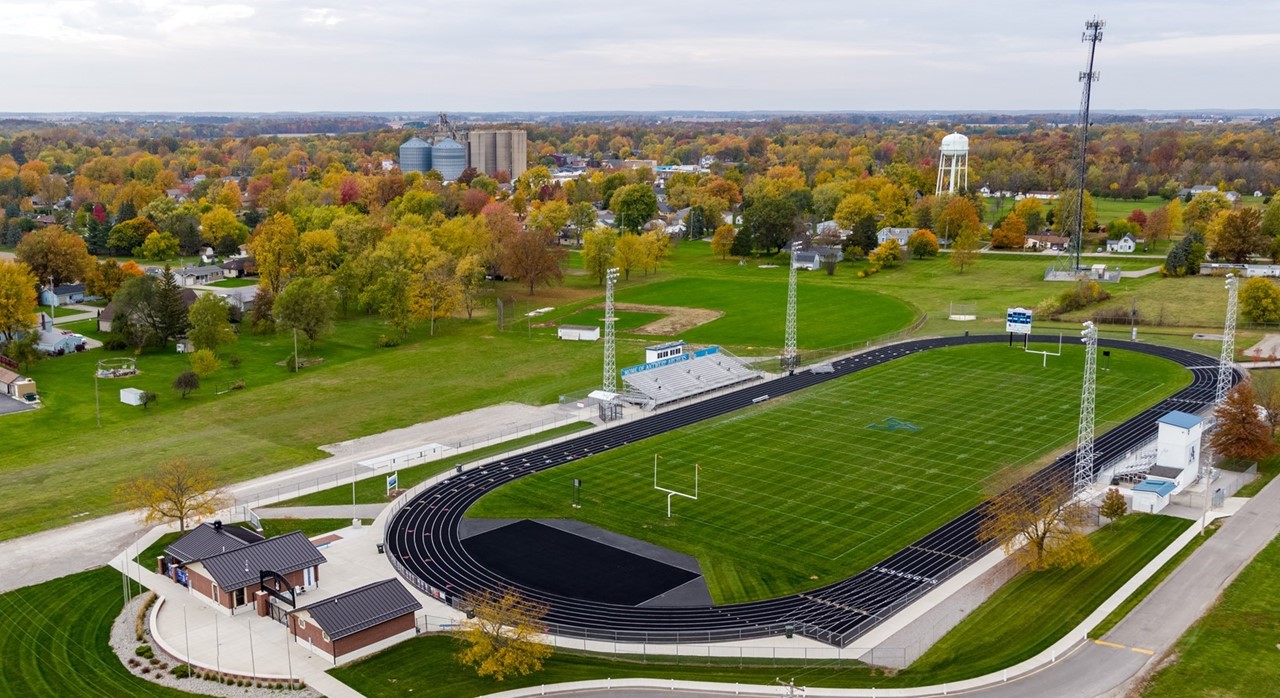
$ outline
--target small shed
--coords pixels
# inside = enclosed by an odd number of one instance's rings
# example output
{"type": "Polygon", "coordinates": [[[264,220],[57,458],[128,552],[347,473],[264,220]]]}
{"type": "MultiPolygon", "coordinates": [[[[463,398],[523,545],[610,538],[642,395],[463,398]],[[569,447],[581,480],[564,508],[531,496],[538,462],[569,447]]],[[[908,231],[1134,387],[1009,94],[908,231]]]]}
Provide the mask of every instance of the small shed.
{"type": "Polygon", "coordinates": [[[1169,504],[1169,498],[1177,486],[1174,482],[1156,479],[1150,479],[1140,483],[1133,488],[1133,503],[1131,509],[1136,512],[1147,513],[1158,513],[1169,504]]]}
{"type": "Polygon", "coordinates": [[[298,642],[336,664],[343,658],[354,658],[356,653],[365,654],[411,636],[416,633],[414,613],[422,608],[421,603],[396,579],[387,579],[345,592],[293,611],[289,615],[289,627],[298,642]]]}
{"type": "Polygon", "coordinates": [[[136,406],[144,404],[143,399],[144,391],[136,388],[125,388],[120,390],[120,401],[125,404],[136,406]]]}
{"type": "Polygon", "coordinates": [[[4,367],[0,367],[0,393],[12,397],[22,399],[29,394],[37,394],[36,384],[33,380],[4,367]]]}
{"type": "Polygon", "coordinates": [[[600,339],[602,329],[598,326],[568,325],[560,325],[558,328],[558,335],[559,339],[575,341],[596,341],[600,339]]]}

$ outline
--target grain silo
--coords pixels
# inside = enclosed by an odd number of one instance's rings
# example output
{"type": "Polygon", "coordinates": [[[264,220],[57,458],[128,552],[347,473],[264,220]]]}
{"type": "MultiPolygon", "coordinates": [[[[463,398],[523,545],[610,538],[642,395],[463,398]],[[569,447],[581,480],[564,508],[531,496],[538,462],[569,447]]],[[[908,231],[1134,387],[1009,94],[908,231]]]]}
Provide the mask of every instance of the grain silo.
{"type": "Polygon", "coordinates": [[[451,138],[444,138],[437,141],[431,148],[430,162],[433,169],[440,173],[445,181],[453,181],[458,179],[466,168],[467,152],[465,147],[451,138]]]}
{"type": "Polygon", "coordinates": [[[400,168],[403,173],[418,172],[424,173],[432,168],[432,149],[430,144],[416,136],[400,145],[400,168]]]}

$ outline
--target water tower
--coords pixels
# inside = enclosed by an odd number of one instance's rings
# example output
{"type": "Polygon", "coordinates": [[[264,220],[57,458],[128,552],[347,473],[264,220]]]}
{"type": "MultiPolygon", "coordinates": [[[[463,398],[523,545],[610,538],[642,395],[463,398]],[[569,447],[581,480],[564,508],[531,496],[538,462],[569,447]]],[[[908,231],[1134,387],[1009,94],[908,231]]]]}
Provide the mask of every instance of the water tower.
{"type": "Polygon", "coordinates": [[[953,194],[967,189],[967,166],[969,146],[967,137],[959,133],[952,133],[942,138],[936,189],[935,194],[940,195],[944,193],[953,194]]]}

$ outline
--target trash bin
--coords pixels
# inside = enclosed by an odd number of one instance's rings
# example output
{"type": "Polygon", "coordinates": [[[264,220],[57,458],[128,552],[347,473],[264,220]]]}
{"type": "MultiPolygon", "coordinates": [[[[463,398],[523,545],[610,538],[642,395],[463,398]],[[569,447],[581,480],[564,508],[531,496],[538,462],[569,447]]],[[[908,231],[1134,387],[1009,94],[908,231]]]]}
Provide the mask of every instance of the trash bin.
{"type": "Polygon", "coordinates": [[[384,543],[376,543],[377,551],[380,554],[384,554],[385,550],[384,549],[384,543]]]}

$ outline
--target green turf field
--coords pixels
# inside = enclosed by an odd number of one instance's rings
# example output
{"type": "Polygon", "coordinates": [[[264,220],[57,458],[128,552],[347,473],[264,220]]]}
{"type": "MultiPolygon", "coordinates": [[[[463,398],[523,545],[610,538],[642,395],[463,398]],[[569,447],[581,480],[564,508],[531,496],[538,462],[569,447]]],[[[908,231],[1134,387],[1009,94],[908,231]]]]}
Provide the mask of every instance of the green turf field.
{"type": "MultiPolygon", "coordinates": [[[[820,586],[861,570],[981,501],[983,482],[1002,469],[1033,464],[1050,451],[1074,443],[1083,351],[1073,343],[1041,369],[1041,357],[998,345],[936,350],[902,359],[787,397],[514,482],[483,498],[467,515],[506,518],[570,517],[697,556],[718,604],[760,599],[820,586]],[[666,496],[653,488],[654,454],[661,454],[659,485],[685,492],[694,490],[695,464],[701,464],[698,501],[673,498],[674,518],[666,518],[666,496]],[[572,478],[582,479],[582,509],[571,509],[572,478]]],[[[1186,384],[1190,375],[1174,363],[1141,354],[1113,352],[1111,370],[1099,373],[1097,411],[1100,432],[1186,384]]]]}
{"type": "Polygon", "coordinates": [[[108,645],[110,627],[123,605],[121,575],[116,570],[104,567],[0,595],[0,689],[0,697],[27,698],[38,696],[130,696],[134,698],[180,698],[189,694],[156,685],[130,674],[108,645]]]}

